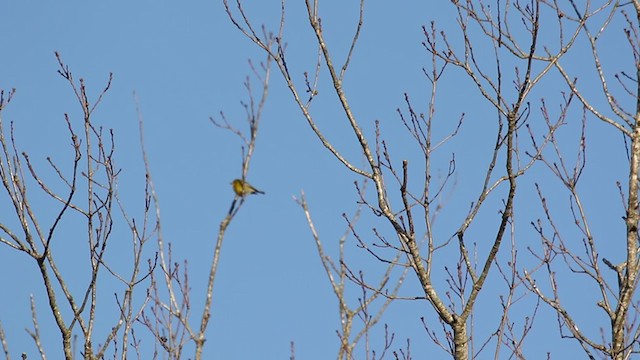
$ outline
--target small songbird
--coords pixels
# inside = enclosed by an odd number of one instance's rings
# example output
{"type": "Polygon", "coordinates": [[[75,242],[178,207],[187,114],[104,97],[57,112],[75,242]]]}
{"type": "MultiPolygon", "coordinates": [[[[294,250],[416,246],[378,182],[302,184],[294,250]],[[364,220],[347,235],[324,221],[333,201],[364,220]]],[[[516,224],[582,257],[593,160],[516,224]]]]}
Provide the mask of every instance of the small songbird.
{"type": "Polygon", "coordinates": [[[231,184],[236,195],[243,197],[250,194],[265,194],[264,192],[259,190],[255,188],[247,182],[243,180],[239,179],[235,179],[231,184]]]}

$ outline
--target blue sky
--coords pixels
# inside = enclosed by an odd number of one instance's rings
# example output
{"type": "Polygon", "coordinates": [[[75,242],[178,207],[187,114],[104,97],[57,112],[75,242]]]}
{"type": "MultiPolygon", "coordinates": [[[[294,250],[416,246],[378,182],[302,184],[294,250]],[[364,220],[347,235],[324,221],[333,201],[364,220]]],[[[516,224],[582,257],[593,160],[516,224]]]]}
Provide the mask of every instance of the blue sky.
{"type": "MultiPolygon", "coordinates": [[[[9,2],[0,14],[0,30],[3,34],[0,89],[17,88],[15,97],[2,114],[4,123],[14,122],[17,142],[47,174],[46,155],[63,162],[70,156],[64,113],[79,127],[82,114],[70,87],[59,74],[54,51],[58,51],[77,79],[83,77],[94,100],[113,72],[113,85],[94,114],[96,123],[115,130],[117,164],[122,170],[119,186],[120,195],[135,217],[141,215],[144,174],[139,139],[135,92],[144,122],[146,147],[160,202],[165,240],[173,243],[175,261],[188,260],[194,315],[199,311],[218,226],[234,197],[228,182],[240,175],[240,142],[229,133],[215,127],[207,120],[223,111],[229,120],[243,127],[245,113],[239,102],[247,99],[242,83],[250,72],[247,60],[262,62],[265,56],[232,26],[218,1],[198,1],[183,3],[145,1],[97,3],[75,1],[69,4],[9,2]]],[[[325,359],[334,357],[339,345],[335,332],[340,327],[336,304],[302,213],[292,197],[305,192],[320,235],[332,257],[336,255],[337,241],[346,227],[341,213],[353,214],[358,199],[352,182],[358,179],[331,157],[314,137],[275,68],[248,179],[268,194],[249,198],[227,232],[218,275],[206,350],[207,358],[244,359],[288,359],[291,340],[295,342],[297,359],[325,359]]],[[[420,44],[424,39],[421,28],[433,20],[459,42],[451,4],[425,5],[403,2],[391,5],[372,2],[367,5],[363,33],[344,84],[351,102],[367,134],[373,136],[373,120],[379,120],[396,161],[407,158],[419,177],[421,160],[398,118],[396,108],[405,109],[403,93],[408,93],[420,111],[425,111],[429,88],[420,69],[429,65],[429,57],[420,44]]],[[[442,240],[452,236],[480,189],[478,183],[493,145],[496,115],[461,72],[450,67],[439,89],[435,137],[446,136],[464,111],[466,118],[460,136],[440,149],[433,160],[434,176],[445,173],[451,156],[455,153],[458,172],[435,231],[442,240]]],[[[614,181],[625,180],[626,157],[619,133],[591,118],[587,127],[589,160],[583,179],[585,202],[595,233],[605,241],[608,236],[623,239],[622,209],[614,181]]],[[[51,329],[53,325],[35,263],[25,256],[0,245],[0,271],[6,296],[0,297],[0,317],[14,358],[24,351],[35,357],[35,348],[24,328],[30,328],[29,295],[34,294],[43,328],[51,329]]],[[[557,204],[557,211],[568,231],[579,240],[568,214],[568,194],[540,163],[522,181],[523,192],[516,200],[516,225],[523,269],[532,263],[524,246],[539,246],[529,223],[542,216],[532,183],[542,183],[548,200],[557,204]]],[[[419,317],[425,316],[435,329],[440,329],[431,307],[424,301],[402,301],[392,304],[384,320],[396,334],[393,350],[403,347],[409,337],[415,358],[437,352],[422,328],[419,317]]],[[[312,71],[316,55],[314,40],[301,3],[291,2],[288,6],[286,36],[290,70],[301,85],[303,71],[312,71]]],[[[355,141],[328,86],[325,70],[320,95],[311,108],[322,130],[355,164],[362,163],[355,141]]],[[[327,39],[338,60],[344,58],[357,14],[357,1],[337,5],[325,4],[321,8],[327,39]]],[[[548,350],[559,359],[565,351],[580,351],[575,342],[559,340],[554,315],[542,305],[537,326],[525,346],[532,358],[541,358],[548,350]]],[[[71,282],[81,286],[84,272],[75,257],[84,253],[82,240],[71,222],[61,230],[57,253],[71,282]]],[[[480,339],[496,329],[497,296],[503,289],[498,278],[489,282],[479,301],[478,328],[480,339]]],[[[608,325],[599,307],[575,297],[576,292],[588,293],[593,287],[567,275],[576,285],[567,289],[567,301],[580,316],[596,313],[599,321],[582,323],[596,337],[598,327],[608,325]]],[[[568,91],[555,74],[531,97],[533,129],[541,129],[540,98],[544,96],[552,113],[558,114],[559,91],[568,91]]],[[[481,245],[493,237],[504,190],[493,197],[468,236],[481,245]]],[[[633,68],[629,56],[610,57],[622,44],[620,16],[606,35],[613,38],[602,52],[610,73],[633,68]]],[[[585,44],[569,54],[567,63],[593,91],[593,100],[602,105],[591,75],[585,44]]],[[[275,30],[280,7],[277,0],[245,5],[254,22],[275,30]]],[[[578,141],[580,110],[577,106],[559,136],[572,164],[578,141]]],[[[346,246],[354,268],[373,274],[380,271],[379,263],[357,248],[352,236],[346,246]]],[[[394,239],[388,225],[366,211],[358,228],[367,241],[374,241],[372,227],[394,239]]],[[[33,185],[32,194],[46,225],[57,210],[33,185]]],[[[113,283],[106,276],[102,319],[109,328],[113,283]]],[[[48,330],[43,342],[50,358],[60,357],[56,330],[48,330]]],[[[515,322],[530,312],[536,300],[530,293],[514,311],[515,322]]],[[[404,296],[421,296],[419,286],[411,274],[401,292],[404,296]]],[[[436,269],[455,266],[457,256],[453,248],[448,257],[436,259],[436,269]]],[[[16,225],[9,208],[0,205],[0,222],[16,225]]],[[[127,257],[115,252],[108,255],[115,265],[126,268],[127,257]]],[[[349,297],[356,303],[359,291],[353,286],[349,297]]],[[[117,230],[126,245],[126,231],[117,230]]],[[[442,275],[435,283],[445,289],[442,275]]],[[[375,329],[375,339],[380,339],[381,327],[375,329]]],[[[613,244],[603,254],[617,250],[613,244]]],[[[611,261],[622,261],[620,252],[611,261]]],[[[520,141],[529,141],[524,131],[520,141]]]]}

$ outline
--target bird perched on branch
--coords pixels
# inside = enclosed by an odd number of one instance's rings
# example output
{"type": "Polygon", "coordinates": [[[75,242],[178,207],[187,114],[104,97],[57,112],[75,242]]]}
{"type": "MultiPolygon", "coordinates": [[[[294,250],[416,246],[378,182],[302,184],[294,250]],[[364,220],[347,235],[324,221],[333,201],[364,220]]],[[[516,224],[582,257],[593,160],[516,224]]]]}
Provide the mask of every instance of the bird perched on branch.
{"type": "Polygon", "coordinates": [[[250,194],[265,194],[264,192],[259,190],[255,188],[247,182],[243,180],[239,179],[235,179],[231,184],[236,195],[243,197],[250,194]]]}

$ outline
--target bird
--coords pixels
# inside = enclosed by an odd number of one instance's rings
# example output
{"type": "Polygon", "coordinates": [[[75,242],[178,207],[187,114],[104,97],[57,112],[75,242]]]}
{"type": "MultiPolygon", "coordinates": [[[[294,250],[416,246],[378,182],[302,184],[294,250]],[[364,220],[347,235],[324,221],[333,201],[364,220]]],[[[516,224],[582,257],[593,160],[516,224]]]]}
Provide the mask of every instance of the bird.
{"type": "Polygon", "coordinates": [[[243,197],[250,194],[265,194],[264,192],[257,189],[244,180],[238,179],[234,179],[231,183],[233,189],[236,194],[237,195],[243,197]]]}

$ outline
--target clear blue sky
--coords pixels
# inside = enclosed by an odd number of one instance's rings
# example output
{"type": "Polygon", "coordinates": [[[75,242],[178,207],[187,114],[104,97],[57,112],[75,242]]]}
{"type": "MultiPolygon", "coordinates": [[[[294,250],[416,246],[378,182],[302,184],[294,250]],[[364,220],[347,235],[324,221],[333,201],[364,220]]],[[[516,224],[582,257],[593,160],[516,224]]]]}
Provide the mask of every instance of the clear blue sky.
{"type": "MultiPolygon", "coordinates": [[[[0,89],[18,89],[12,102],[2,114],[5,126],[13,120],[18,145],[45,169],[46,155],[63,162],[70,156],[64,112],[79,126],[82,113],[68,84],[57,73],[56,50],[77,78],[83,77],[93,98],[105,84],[110,72],[114,73],[113,85],[93,117],[97,123],[115,131],[118,166],[122,169],[119,190],[126,206],[139,215],[142,207],[143,174],[134,91],[145,123],[146,146],[160,200],[165,239],[174,245],[174,261],[188,260],[194,315],[199,313],[218,226],[234,197],[228,183],[240,174],[240,143],[229,133],[213,126],[208,119],[223,110],[229,119],[242,127],[245,113],[239,102],[247,98],[242,83],[250,71],[247,61],[261,62],[265,56],[230,24],[219,1],[197,1],[182,3],[148,1],[96,3],[76,1],[64,4],[7,2],[0,14],[1,48],[0,89]]],[[[217,277],[213,311],[206,348],[206,358],[241,359],[287,359],[291,340],[295,342],[297,359],[326,359],[335,357],[339,345],[335,331],[340,327],[336,301],[322,268],[303,215],[291,197],[305,191],[319,231],[330,254],[335,256],[337,240],[346,229],[341,214],[356,210],[355,177],[330,156],[313,135],[294,103],[280,75],[275,70],[249,176],[252,183],[266,192],[265,196],[250,198],[229,228],[217,277]]],[[[424,112],[429,88],[420,69],[429,65],[429,57],[420,44],[423,39],[421,27],[433,20],[451,33],[450,39],[459,41],[450,4],[426,5],[369,3],[362,36],[345,83],[354,110],[370,136],[374,120],[380,120],[397,163],[406,158],[419,169],[420,161],[397,116],[396,108],[403,108],[406,91],[424,112]]],[[[443,147],[434,161],[434,173],[445,173],[451,154],[455,153],[459,172],[446,209],[438,220],[437,234],[445,239],[453,234],[479,190],[477,181],[492,149],[496,114],[458,70],[447,69],[448,80],[441,84],[436,137],[449,132],[463,111],[468,115],[459,138],[443,147]]],[[[49,359],[62,356],[35,263],[25,256],[0,245],[0,270],[4,295],[0,297],[0,316],[14,358],[24,351],[35,359],[35,348],[24,328],[30,328],[29,295],[35,296],[49,359]]],[[[583,186],[599,190],[586,192],[586,204],[596,236],[622,241],[622,210],[614,181],[624,181],[626,161],[621,137],[612,128],[591,120],[588,125],[589,151],[583,186]]],[[[522,269],[528,265],[525,246],[539,246],[529,223],[542,215],[531,184],[547,182],[545,195],[557,203],[561,218],[568,216],[568,195],[540,164],[521,183],[526,190],[517,200],[516,216],[522,269]]],[[[414,358],[446,356],[436,350],[422,329],[419,318],[424,315],[435,329],[440,329],[430,305],[422,301],[393,303],[385,320],[396,334],[393,350],[403,347],[410,337],[414,358]]],[[[302,85],[302,72],[314,70],[315,44],[301,3],[289,2],[286,33],[292,73],[302,85]]],[[[353,135],[348,132],[334,95],[326,88],[312,108],[321,128],[355,164],[361,162],[353,135]]],[[[558,339],[556,321],[550,310],[542,305],[537,326],[525,348],[532,358],[541,358],[549,350],[556,359],[571,351],[580,351],[575,342],[558,339]]],[[[336,56],[344,57],[357,14],[356,1],[338,6],[327,4],[321,8],[325,31],[336,56]]],[[[68,277],[82,285],[82,265],[74,259],[84,254],[82,234],[68,225],[60,235],[58,253],[68,277]]],[[[479,337],[483,339],[497,328],[497,297],[504,289],[499,279],[489,283],[479,301],[478,325],[479,337]]],[[[594,336],[607,323],[596,303],[576,299],[573,294],[594,291],[588,282],[575,281],[566,296],[578,315],[595,313],[598,321],[579,322],[594,336]]],[[[568,91],[553,75],[531,99],[534,126],[541,129],[540,98],[546,96],[552,112],[558,114],[559,90],[568,91]]],[[[486,243],[494,236],[501,196],[496,196],[471,231],[473,242],[486,243]]],[[[279,1],[247,2],[246,7],[255,22],[276,30],[279,1]]],[[[562,134],[571,165],[574,161],[581,113],[576,110],[562,134]]],[[[351,237],[346,250],[353,258],[353,268],[375,273],[380,264],[359,250],[351,237]]],[[[388,225],[368,213],[358,227],[367,241],[375,241],[371,229],[375,227],[394,240],[388,225]]],[[[49,224],[57,210],[31,186],[45,225],[49,224]]],[[[610,50],[604,52],[610,73],[632,69],[629,57],[609,58],[610,50]]],[[[583,46],[568,61],[578,74],[591,68],[583,46]]],[[[0,196],[0,221],[16,225],[4,194],[0,196]]],[[[531,311],[535,298],[529,294],[513,315],[516,322],[531,311]]],[[[417,283],[410,274],[401,295],[421,296],[417,283]]],[[[620,18],[616,18],[611,49],[622,47],[620,18]]],[[[444,265],[453,269],[457,260],[452,248],[451,259],[439,258],[439,273],[444,265]]],[[[116,266],[124,267],[128,257],[114,253],[109,256],[116,266]]],[[[101,292],[105,305],[113,300],[113,289],[101,292]]],[[[103,325],[110,328],[108,307],[102,314],[103,325]]],[[[122,243],[129,241],[125,229],[117,229],[122,243]]],[[[354,287],[350,295],[354,305],[359,294],[354,287]]],[[[568,228],[577,241],[581,238],[574,228],[568,228]]],[[[622,261],[620,252],[611,259],[614,263],[622,261]]],[[[519,141],[529,142],[525,131],[519,141]]],[[[437,282],[444,289],[442,275],[437,282]]]]}

